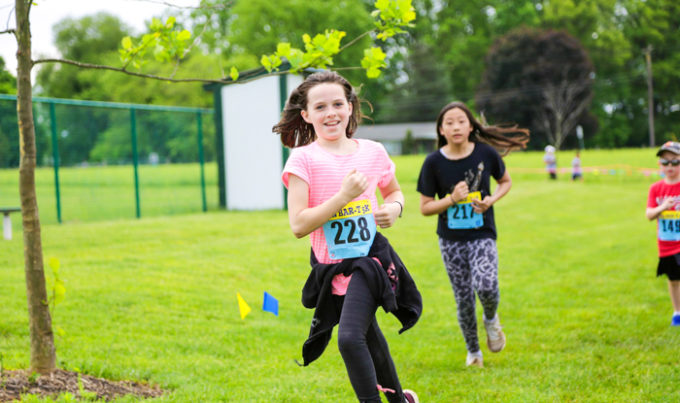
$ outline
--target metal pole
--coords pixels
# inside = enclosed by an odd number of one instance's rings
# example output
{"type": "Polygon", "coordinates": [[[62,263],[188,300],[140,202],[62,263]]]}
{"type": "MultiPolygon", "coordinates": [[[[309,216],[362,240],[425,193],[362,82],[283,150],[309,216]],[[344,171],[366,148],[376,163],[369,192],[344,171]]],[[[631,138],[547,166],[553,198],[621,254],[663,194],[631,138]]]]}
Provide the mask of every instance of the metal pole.
{"type": "Polygon", "coordinates": [[[578,125],[576,128],[576,133],[579,143],[580,149],[583,150],[585,149],[584,144],[584,134],[583,129],[581,125],[578,125]]]}
{"type": "Polygon", "coordinates": [[[652,62],[651,58],[652,46],[649,44],[645,50],[645,54],[647,73],[648,99],[648,113],[649,133],[650,147],[655,147],[655,140],[654,117],[653,85],[652,68],[652,62]]]}
{"type": "Polygon", "coordinates": [[[139,187],[138,168],[137,139],[136,116],[135,109],[131,107],[130,111],[131,133],[132,155],[133,159],[134,173],[135,197],[136,205],[136,217],[139,218],[141,217],[140,204],[139,187]]]}
{"type": "Polygon", "coordinates": [[[62,223],[61,213],[60,194],[59,167],[59,158],[58,143],[57,130],[55,106],[54,103],[49,103],[51,133],[53,157],[53,164],[55,187],[57,217],[58,223],[62,223]]]}
{"type": "MultiPolygon", "coordinates": [[[[284,75],[279,76],[279,86],[280,104],[280,108],[283,112],[286,103],[288,94],[287,83],[287,74],[282,74],[284,75]]],[[[289,156],[289,149],[282,145],[282,169],[285,164],[289,156]]],[[[282,185],[284,207],[284,211],[288,209],[288,205],[287,200],[288,192],[286,187],[282,185]]]]}
{"type": "Polygon", "coordinates": [[[198,145],[200,168],[201,191],[202,199],[202,206],[203,212],[207,212],[206,190],[204,168],[204,155],[203,142],[202,123],[202,119],[201,112],[197,112],[197,118],[198,140],[198,145]]]}

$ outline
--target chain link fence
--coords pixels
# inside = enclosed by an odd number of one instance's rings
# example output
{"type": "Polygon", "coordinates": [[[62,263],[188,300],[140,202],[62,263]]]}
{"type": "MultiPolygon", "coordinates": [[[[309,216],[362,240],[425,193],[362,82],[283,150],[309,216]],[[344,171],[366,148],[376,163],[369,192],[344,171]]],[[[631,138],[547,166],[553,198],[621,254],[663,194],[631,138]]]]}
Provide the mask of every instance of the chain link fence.
{"type": "MultiPolygon", "coordinates": [[[[85,221],[166,215],[205,211],[218,208],[217,171],[215,163],[215,128],[212,109],[114,103],[44,98],[36,97],[33,103],[37,153],[36,186],[42,222],[85,221]]],[[[20,155],[15,96],[0,94],[0,206],[19,206],[18,168],[20,155]]]]}

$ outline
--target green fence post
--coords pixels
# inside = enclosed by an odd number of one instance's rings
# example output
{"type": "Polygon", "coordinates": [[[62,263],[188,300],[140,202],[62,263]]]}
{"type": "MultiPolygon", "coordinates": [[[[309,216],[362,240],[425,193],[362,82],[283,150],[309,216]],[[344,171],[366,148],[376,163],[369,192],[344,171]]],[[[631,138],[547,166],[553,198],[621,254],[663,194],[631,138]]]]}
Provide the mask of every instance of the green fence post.
{"type": "MultiPolygon", "coordinates": [[[[288,94],[287,85],[287,74],[284,74],[279,77],[280,105],[281,112],[284,110],[287,99],[287,92],[288,94]]],[[[283,168],[289,156],[289,149],[282,145],[282,158],[283,168]]],[[[288,209],[287,197],[288,193],[286,186],[282,186],[283,190],[284,206],[284,210],[288,209]]]]}
{"type": "Polygon", "coordinates": [[[207,212],[206,190],[204,170],[204,154],[203,143],[202,122],[202,118],[200,110],[197,114],[198,143],[199,148],[198,149],[199,153],[200,171],[201,186],[202,202],[202,206],[203,212],[207,212]]]}
{"type": "Polygon", "coordinates": [[[139,187],[138,168],[137,139],[136,116],[135,109],[131,107],[130,111],[131,133],[132,148],[134,172],[135,195],[136,207],[136,217],[139,218],[141,217],[140,204],[139,187]]]}
{"type": "Polygon", "coordinates": [[[219,205],[222,209],[227,209],[226,184],[226,171],[224,157],[224,141],[223,124],[222,107],[221,86],[216,84],[213,88],[214,118],[215,134],[215,155],[217,166],[218,195],[219,205]]]}
{"type": "Polygon", "coordinates": [[[54,103],[49,103],[51,133],[53,157],[54,177],[55,182],[56,202],[57,217],[58,223],[62,223],[61,213],[60,196],[59,166],[59,159],[58,142],[57,133],[56,116],[55,107],[54,103]]]}

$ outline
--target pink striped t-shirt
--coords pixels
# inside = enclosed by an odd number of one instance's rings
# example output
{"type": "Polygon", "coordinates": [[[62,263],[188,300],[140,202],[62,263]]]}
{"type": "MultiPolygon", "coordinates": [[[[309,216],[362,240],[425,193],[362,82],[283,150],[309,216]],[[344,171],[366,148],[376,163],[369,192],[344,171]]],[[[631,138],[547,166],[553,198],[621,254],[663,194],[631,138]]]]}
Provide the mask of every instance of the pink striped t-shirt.
{"type": "MultiPolygon", "coordinates": [[[[288,187],[290,174],[296,175],[307,183],[309,187],[308,207],[312,208],[322,203],[330,198],[340,190],[343,179],[353,168],[367,176],[370,185],[365,192],[353,200],[370,199],[372,211],[376,211],[378,207],[376,189],[386,187],[394,177],[395,167],[384,147],[379,143],[364,139],[351,139],[357,143],[357,148],[353,153],[346,155],[337,155],[325,150],[315,142],[305,146],[294,148],[291,153],[285,165],[282,175],[283,184],[288,187]]],[[[317,229],[310,234],[311,247],[319,263],[336,263],[342,260],[330,259],[322,227],[317,229]]],[[[346,284],[342,287],[340,283],[343,279],[334,279],[334,286],[338,286],[346,289],[346,284]]]]}

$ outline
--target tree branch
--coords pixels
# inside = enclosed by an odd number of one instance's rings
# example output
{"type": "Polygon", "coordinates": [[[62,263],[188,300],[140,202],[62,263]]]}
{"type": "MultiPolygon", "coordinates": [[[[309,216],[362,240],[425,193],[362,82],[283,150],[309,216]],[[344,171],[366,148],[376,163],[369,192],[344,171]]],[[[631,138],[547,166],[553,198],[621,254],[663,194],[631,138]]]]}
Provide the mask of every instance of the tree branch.
{"type": "Polygon", "coordinates": [[[226,80],[216,79],[200,79],[196,78],[178,79],[150,74],[136,72],[127,70],[124,68],[80,62],[66,59],[49,58],[47,59],[39,59],[33,61],[34,65],[45,63],[56,63],[67,64],[83,68],[113,71],[139,77],[172,82],[192,82],[215,83],[226,83],[226,80]]]}
{"type": "MultiPolygon", "coordinates": [[[[10,21],[15,10],[15,7],[12,7],[12,8],[8,14],[7,19],[5,26],[6,28],[7,26],[7,31],[9,31],[9,27],[10,21]]],[[[15,35],[16,37],[16,33],[14,33],[15,35]]]]}
{"type": "Polygon", "coordinates": [[[6,34],[10,33],[14,35],[16,35],[16,30],[14,29],[6,29],[8,30],[0,31],[0,34],[6,34]]]}
{"type": "Polygon", "coordinates": [[[542,96],[545,102],[539,114],[541,118],[545,121],[543,125],[547,130],[548,136],[555,147],[559,149],[561,145],[577,124],[580,117],[583,112],[590,103],[592,99],[592,93],[588,90],[591,84],[591,80],[585,76],[575,80],[568,80],[565,73],[559,84],[547,84],[542,87],[542,96]]]}
{"type": "Polygon", "coordinates": [[[351,46],[357,42],[365,36],[375,31],[376,30],[370,30],[363,33],[356,37],[346,44],[341,47],[338,52],[339,53],[343,51],[345,49],[351,46]]]}
{"type": "Polygon", "coordinates": [[[222,5],[204,6],[181,6],[170,2],[154,0],[138,0],[136,1],[157,4],[158,4],[173,8],[189,10],[207,9],[218,10],[225,10],[232,5],[233,1],[228,2],[222,5]]]}
{"type": "Polygon", "coordinates": [[[330,70],[337,71],[341,71],[358,70],[362,70],[365,68],[358,66],[349,66],[345,67],[341,67],[333,68],[330,70]]]}
{"type": "MultiPolygon", "coordinates": [[[[232,84],[237,83],[229,79],[225,78],[221,79],[211,79],[189,78],[183,79],[136,72],[130,71],[124,68],[102,65],[86,63],[65,59],[51,58],[43,59],[34,60],[33,63],[35,65],[43,63],[55,63],[68,64],[82,68],[114,71],[132,76],[170,82],[179,83],[184,82],[188,83],[193,82],[211,84],[232,84]]],[[[237,82],[239,84],[247,83],[261,77],[258,76],[237,82]]],[[[273,76],[287,74],[288,71],[271,72],[268,74],[273,76]]]]}

